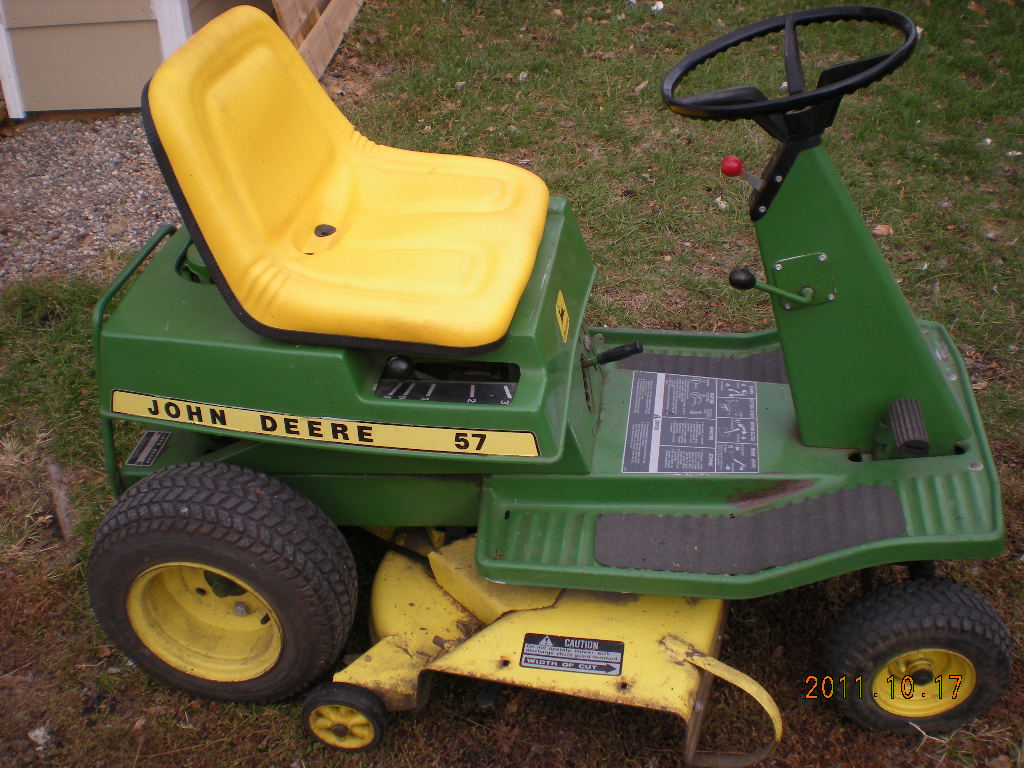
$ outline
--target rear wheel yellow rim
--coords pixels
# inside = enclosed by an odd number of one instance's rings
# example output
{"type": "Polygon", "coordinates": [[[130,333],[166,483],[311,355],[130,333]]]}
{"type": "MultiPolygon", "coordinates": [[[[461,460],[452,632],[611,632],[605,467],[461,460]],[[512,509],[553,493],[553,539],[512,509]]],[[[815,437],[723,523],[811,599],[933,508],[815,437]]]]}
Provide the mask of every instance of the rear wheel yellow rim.
{"type": "Polygon", "coordinates": [[[322,704],[313,709],[309,716],[309,726],[314,735],[326,744],[340,749],[355,750],[364,748],[372,744],[375,736],[374,724],[367,716],[356,709],[340,704],[322,704]]]}
{"type": "Polygon", "coordinates": [[[946,649],[924,648],[901,654],[891,659],[879,669],[872,681],[871,694],[880,708],[894,715],[909,718],[922,718],[940,715],[959,706],[970,696],[977,682],[977,675],[973,663],[960,653],[946,649]]]}
{"type": "Polygon", "coordinates": [[[167,664],[189,675],[217,682],[240,682],[254,679],[266,673],[278,662],[282,647],[282,632],[280,622],[265,598],[244,581],[220,569],[189,562],[171,562],[150,568],[138,576],[130,587],[127,598],[127,614],[133,630],[145,647],[167,664]]]}

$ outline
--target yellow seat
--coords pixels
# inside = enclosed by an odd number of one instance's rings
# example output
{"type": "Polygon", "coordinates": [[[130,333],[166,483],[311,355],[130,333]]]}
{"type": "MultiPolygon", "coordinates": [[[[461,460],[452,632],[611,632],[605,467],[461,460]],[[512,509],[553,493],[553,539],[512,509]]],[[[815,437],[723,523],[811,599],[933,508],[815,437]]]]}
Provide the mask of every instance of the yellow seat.
{"type": "Polygon", "coordinates": [[[523,169],[490,159],[414,152],[378,145],[359,134],[323,91],[287,38],[270,18],[256,9],[239,5],[206,25],[159,68],[143,96],[144,121],[151,144],[188,228],[229,305],[248,327],[267,336],[293,341],[445,352],[477,352],[493,347],[502,341],[532,270],[546,217],[548,191],[542,179],[523,169]]]}

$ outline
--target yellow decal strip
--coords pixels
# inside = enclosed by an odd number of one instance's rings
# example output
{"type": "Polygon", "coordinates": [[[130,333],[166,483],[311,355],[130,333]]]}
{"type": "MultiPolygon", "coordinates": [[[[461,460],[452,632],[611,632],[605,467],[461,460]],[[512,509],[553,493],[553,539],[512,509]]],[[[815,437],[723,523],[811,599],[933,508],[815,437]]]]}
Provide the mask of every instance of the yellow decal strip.
{"type": "Polygon", "coordinates": [[[535,457],[539,455],[535,435],[531,432],[405,425],[367,422],[330,418],[315,418],[161,397],[115,390],[112,397],[112,409],[114,413],[154,420],[195,425],[234,432],[340,445],[495,456],[535,457]]]}

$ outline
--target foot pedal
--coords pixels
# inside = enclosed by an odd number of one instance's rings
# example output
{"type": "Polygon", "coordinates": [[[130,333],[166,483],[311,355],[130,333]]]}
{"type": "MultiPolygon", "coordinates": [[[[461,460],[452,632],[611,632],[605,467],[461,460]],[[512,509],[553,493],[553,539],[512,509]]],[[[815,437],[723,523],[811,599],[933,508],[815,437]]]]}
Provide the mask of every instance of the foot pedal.
{"type": "Polygon", "coordinates": [[[911,397],[892,402],[888,408],[888,418],[893,437],[893,442],[896,452],[908,457],[924,457],[928,455],[929,445],[927,430],[919,402],[911,397]]]}

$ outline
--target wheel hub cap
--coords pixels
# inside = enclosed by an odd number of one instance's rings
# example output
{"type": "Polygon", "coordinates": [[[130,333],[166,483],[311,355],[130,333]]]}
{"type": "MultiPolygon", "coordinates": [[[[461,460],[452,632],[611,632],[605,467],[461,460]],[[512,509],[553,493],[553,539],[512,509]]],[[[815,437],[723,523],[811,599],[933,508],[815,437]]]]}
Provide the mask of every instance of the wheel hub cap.
{"type": "Polygon", "coordinates": [[[158,565],[145,571],[132,583],[127,596],[127,612],[132,628],[145,646],[165,663],[189,675],[219,682],[240,682],[256,678],[266,673],[278,662],[282,647],[282,631],[277,616],[265,599],[250,586],[228,573],[198,563],[176,562],[158,565]]]}
{"type": "Polygon", "coordinates": [[[976,684],[976,672],[973,663],[966,657],[954,651],[937,648],[924,648],[911,651],[892,658],[875,673],[869,694],[881,709],[898,716],[910,718],[933,717],[949,711],[962,704],[970,695],[976,684]]]}
{"type": "Polygon", "coordinates": [[[341,749],[355,750],[365,747],[373,742],[375,734],[375,726],[367,715],[354,708],[340,704],[322,704],[314,709],[309,716],[309,726],[314,735],[323,742],[341,749]]]}

